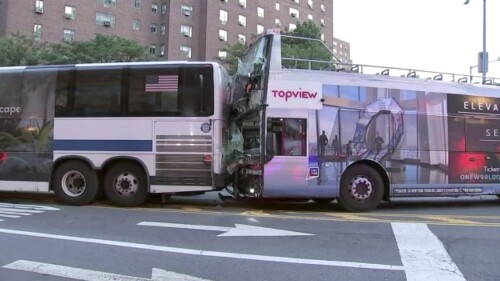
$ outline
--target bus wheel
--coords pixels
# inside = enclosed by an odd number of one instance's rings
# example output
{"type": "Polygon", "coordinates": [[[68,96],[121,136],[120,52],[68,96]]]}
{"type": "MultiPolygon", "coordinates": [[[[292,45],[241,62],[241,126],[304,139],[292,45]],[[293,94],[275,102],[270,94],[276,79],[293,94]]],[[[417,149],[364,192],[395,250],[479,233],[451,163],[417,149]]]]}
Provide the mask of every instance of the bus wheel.
{"type": "Polygon", "coordinates": [[[383,196],[383,192],[384,188],[383,181],[379,173],[374,169],[365,165],[355,165],[347,170],[342,177],[340,189],[340,195],[338,200],[342,208],[348,211],[355,212],[366,212],[375,209],[379,204],[383,196]]]}
{"type": "Polygon", "coordinates": [[[128,207],[138,206],[142,204],[147,200],[149,196],[145,172],[144,172],[142,168],[136,164],[129,162],[125,162],[123,163],[119,163],[114,165],[106,172],[104,180],[104,191],[108,199],[114,204],[119,206],[128,207]]]}
{"type": "Polygon", "coordinates": [[[97,173],[85,163],[80,161],[68,161],[56,168],[53,175],[52,182],[54,191],[58,199],[63,202],[72,205],[85,205],[90,203],[96,199],[99,190],[97,173]]]}

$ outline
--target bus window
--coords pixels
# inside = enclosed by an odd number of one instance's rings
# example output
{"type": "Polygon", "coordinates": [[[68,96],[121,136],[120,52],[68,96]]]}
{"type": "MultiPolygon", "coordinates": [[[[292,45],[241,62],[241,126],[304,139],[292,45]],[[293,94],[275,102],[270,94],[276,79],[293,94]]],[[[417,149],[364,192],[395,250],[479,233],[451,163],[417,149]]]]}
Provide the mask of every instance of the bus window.
{"type": "Polygon", "coordinates": [[[129,77],[129,94],[127,115],[132,116],[180,116],[180,111],[178,106],[179,80],[180,79],[178,67],[172,66],[147,66],[134,67],[130,70],[129,77]]]}
{"type": "Polygon", "coordinates": [[[213,70],[211,65],[204,66],[194,65],[186,65],[183,70],[183,78],[180,87],[180,102],[179,104],[182,109],[182,116],[190,117],[193,116],[209,116],[214,114],[214,94],[213,90],[214,86],[213,80],[213,70]]]}
{"type": "Polygon", "coordinates": [[[75,80],[74,107],[74,112],[73,116],[86,117],[118,116],[121,114],[122,76],[122,69],[115,68],[111,69],[80,69],[76,71],[75,80]]]}
{"type": "Polygon", "coordinates": [[[306,127],[306,119],[278,118],[269,118],[268,121],[268,132],[276,133],[277,145],[277,151],[276,155],[285,156],[306,156],[306,138],[307,134],[306,127]]]}

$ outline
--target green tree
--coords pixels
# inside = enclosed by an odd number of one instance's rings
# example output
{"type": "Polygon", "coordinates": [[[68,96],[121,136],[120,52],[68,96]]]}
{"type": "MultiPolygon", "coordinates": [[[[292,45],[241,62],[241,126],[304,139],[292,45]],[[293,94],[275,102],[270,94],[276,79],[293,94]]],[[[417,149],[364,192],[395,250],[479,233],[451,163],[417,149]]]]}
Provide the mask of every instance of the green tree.
{"type": "Polygon", "coordinates": [[[8,36],[0,38],[0,65],[8,66],[25,65],[31,65],[42,64],[44,63],[43,58],[48,50],[49,48],[48,43],[37,41],[32,37],[28,37],[19,33],[13,33],[8,36]]]}
{"type": "Polygon", "coordinates": [[[235,43],[237,44],[231,45],[228,44],[223,48],[220,50],[226,52],[226,57],[215,57],[214,59],[219,62],[223,65],[227,67],[228,69],[229,74],[231,75],[235,74],[238,66],[238,60],[242,57],[245,52],[247,48],[247,45],[240,42],[235,43]]]}
{"type": "Polygon", "coordinates": [[[321,29],[315,25],[313,21],[309,20],[302,23],[298,23],[295,30],[285,33],[285,35],[315,39],[317,40],[298,39],[287,37],[282,37],[282,65],[287,68],[314,69],[322,69],[331,67],[333,62],[336,62],[332,54],[326,46],[321,41],[321,29]]]}
{"type": "Polygon", "coordinates": [[[145,47],[140,45],[137,41],[116,36],[108,36],[97,34],[93,40],[80,42],[76,42],[72,43],[72,54],[76,63],[107,62],[121,62],[136,61],[153,60],[157,58],[149,54],[149,52],[145,47]]]}
{"type": "Polygon", "coordinates": [[[108,36],[97,34],[95,38],[91,40],[78,42],[58,44],[38,41],[31,37],[26,36],[19,33],[15,33],[5,37],[0,38],[0,65],[6,66],[25,65],[58,64],[90,63],[97,62],[119,62],[153,60],[159,59],[158,57],[151,55],[146,47],[142,46],[136,41],[115,36],[108,36]]]}

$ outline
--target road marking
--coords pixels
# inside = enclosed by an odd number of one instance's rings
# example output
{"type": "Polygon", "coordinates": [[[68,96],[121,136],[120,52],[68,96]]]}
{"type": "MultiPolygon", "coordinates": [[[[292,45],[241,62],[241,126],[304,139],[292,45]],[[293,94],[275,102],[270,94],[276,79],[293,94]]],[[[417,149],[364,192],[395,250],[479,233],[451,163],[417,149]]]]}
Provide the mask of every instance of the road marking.
{"type": "Polygon", "coordinates": [[[236,237],[247,236],[257,237],[282,236],[308,236],[314,234],[303,233],[284,230],[269,228],[248,225],[240,224],[235,224],[235,227],[228,227],[212,226],[200,225],[178,224],[173,223],[153,222],[141,222],[136,225],[145,226],[150,226],[170,228],[175,228],[196,230],[217,231],[225,232],[216,236],[221,237],[236,237]]]}
{"type": "Polygon", "coordinates": [[[155,251],[199,256],[214,257],[259,261],[311,265],[317,265],[333,267],[343,267],[365,269],[373,269],[386,270],[403,271],[405,267],[398,265],[393,265],[351,262],[326,260],[294,258],[289,257],[271,256],[258,255],[211,251],[172,247],[146,244],[108,240],[70,236],[42,233],[0,228],[0,233],[10,234],[61,240],[96,244],[121,247],[155,251]]]}
{"type": "Polygon", "coordinates": [[[2,268],[14,270],[24,271],[37,273],[43,275],[48,275],[85,281],[108,281],[112,280],[129,281],[210,281],[208,280],[186,275],[154,268],[152,270],[152,279],[141,278],[123,275],[83,269],[72,267],[49,264],[23,260],[18,260],[18,261],[2,266],[2,268]]]}
{"type": "Polygon", "coordinates": [[[426,224],[416,223],[391,223],[405,270],[407,281],[422,281],[420,280],[433,281],[443,280],[452,281],[464,281],[466,280],[455,263],[454,263],[441,242],[429,229],[426,224]]]}
{"type": "MultiPolygon", "coordinates": [[[[38,214],[43,213],[46,211],[58,211],[61,209],[46,206],[30,205],[14,204],[8,203],[0,203],[0,217],[5,218],[11,218],[15,219],[19,218],[23,216],[30,216],[33,214],[38,214]]],[[[0,221],[5,221],[3,220],[0,219],[0,221]]]]}

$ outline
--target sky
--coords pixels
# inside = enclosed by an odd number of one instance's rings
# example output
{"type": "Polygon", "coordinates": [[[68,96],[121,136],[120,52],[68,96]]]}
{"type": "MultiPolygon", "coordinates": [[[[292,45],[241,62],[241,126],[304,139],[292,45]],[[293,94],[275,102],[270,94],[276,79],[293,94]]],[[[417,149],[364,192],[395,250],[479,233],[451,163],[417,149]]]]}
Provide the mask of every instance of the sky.
{"type": "MultiPolygon", "coordinates": [[[[465,0],[334,0],[334,36],[350,43],[353,63],[362,64],[388,66],[465,74],[469,74],[470,66],[478,65],[478,52],[482,51],[483,45],[483,0],[470,0],[469,5],[464,5],[465,0]]],[[[500,0],[486,0],[487,11],[486,16],[487,42],[486,49],[489,54],[489,60],[495,60],[500,57],[500,0]]],[[[490,62],[488,76],[500,77],[500,61],[490,62]]],[[[477,68],[473,68],[473,75],[482,75],[477,73],[477,68]]]]}

